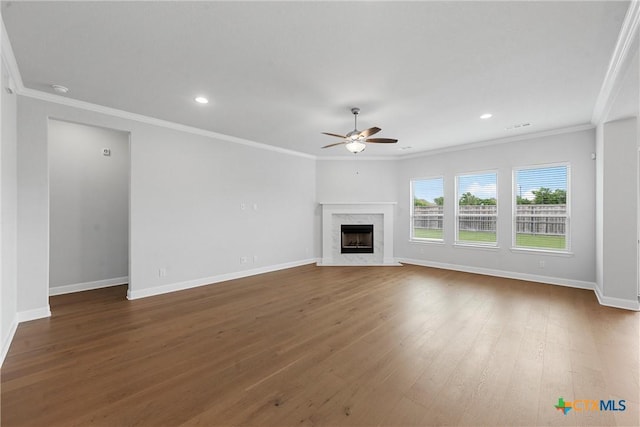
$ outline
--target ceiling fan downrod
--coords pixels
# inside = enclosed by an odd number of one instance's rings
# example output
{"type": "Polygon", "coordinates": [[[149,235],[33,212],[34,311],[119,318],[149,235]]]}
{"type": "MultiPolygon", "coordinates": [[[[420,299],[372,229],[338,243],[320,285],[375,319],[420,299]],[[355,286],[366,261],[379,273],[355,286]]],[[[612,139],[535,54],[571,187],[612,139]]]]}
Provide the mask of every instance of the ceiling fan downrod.
{"type": "Polygon", "coordinates": [[[357,132],[357,117],[360,111],[361,110],[357,107],[353,107],[352,109],[351,107],[351,111],[354,116],[354,132],[357,132]]]}

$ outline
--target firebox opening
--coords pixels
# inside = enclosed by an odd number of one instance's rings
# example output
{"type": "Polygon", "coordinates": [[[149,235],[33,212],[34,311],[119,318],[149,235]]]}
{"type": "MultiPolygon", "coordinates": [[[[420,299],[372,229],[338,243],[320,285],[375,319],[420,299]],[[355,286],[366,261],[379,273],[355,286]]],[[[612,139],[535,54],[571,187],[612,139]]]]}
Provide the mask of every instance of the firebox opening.
{"type": "Polygon", "coordinates": [[[374,253],[373,246],[373,224],[343,225],[341,227],[341,253],[374,253]]]}

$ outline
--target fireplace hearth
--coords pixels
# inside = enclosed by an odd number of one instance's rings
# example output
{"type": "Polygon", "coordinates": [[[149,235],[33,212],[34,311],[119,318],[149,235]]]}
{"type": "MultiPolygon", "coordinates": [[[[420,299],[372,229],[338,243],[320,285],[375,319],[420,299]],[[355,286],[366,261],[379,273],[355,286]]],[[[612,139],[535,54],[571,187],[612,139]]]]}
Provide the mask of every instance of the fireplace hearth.
{"type": "Polygon", "coordinates": [[[373,224],[359,224],[355,225],[341,224],[341,253],[374,253],[373,234],[373,224]]]}

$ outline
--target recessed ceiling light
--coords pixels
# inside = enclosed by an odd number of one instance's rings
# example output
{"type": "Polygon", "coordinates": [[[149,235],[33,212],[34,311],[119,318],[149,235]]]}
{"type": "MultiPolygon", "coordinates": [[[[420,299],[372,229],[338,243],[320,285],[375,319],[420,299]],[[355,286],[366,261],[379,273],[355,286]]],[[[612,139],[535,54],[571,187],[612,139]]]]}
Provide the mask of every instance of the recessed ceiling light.
{"type": "Polygon", "coordinates": [[[490,113],[485,113],[480,116],[481,119],[488,119],[492,117],[492,114],[490,113]]]}
{"type": "Polygon", "coordinates": [[[50,86],[55,92],[63,94],[67,93],[70,90],[66,87],[61,85],[54,84],[50,86]]]}
{"type": "Polygon", "coordinates": [[[202,96],[199,96],[195,98],[195,100],[196,102],[202,104],[208,104],[208,99],[202,96]]]}

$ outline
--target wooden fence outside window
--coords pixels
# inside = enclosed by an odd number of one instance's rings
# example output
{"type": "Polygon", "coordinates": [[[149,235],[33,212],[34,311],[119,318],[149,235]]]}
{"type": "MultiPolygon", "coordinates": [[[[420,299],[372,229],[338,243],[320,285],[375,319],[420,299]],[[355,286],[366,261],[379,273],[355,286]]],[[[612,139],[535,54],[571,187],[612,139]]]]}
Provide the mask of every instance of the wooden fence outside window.
{"type": "MultiPolygon", "coordinates": [[[[566,235],[567,211],[566,204],[548,204],[546,205],[516,205],[516,233],[539,235],[566,235]]],[[[497,205],[464,205],[459,207],[459,230],[468,231],[496,231],[497,205]]],[[[414,206],[413,228],[419,228],[435,230],[443,230],[443,206],[414,206]]]]}

